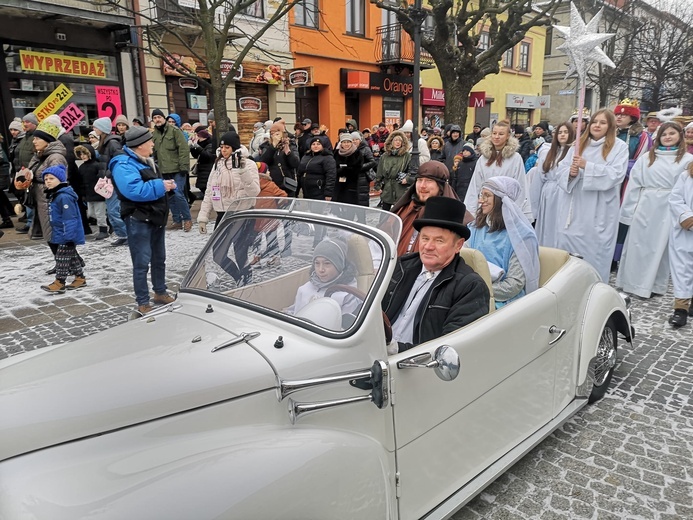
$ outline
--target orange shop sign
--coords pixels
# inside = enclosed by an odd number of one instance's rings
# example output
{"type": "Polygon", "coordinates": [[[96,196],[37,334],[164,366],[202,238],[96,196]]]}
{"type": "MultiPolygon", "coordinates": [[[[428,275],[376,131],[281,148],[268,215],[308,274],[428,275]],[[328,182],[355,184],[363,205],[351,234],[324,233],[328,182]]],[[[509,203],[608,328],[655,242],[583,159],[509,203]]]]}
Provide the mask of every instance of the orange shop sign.
{"type": "Polygon", "coordinates": [[[20,50],[20,60],[22,71],[35,72],[97,78],[106,78],[105,60],[77,57],[24,50],[20,50]]]}

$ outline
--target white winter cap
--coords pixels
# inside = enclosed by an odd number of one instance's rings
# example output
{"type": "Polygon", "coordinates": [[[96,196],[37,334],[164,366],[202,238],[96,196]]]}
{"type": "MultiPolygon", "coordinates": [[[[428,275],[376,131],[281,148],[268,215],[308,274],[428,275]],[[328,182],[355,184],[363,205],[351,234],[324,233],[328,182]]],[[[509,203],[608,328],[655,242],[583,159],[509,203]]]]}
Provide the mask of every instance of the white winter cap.
{"type": "Polygon", "coordinates": [[[405,122],[399,130],[403,132],[407,132],[412,133],[413,131],[413,122],[410,120],[406,120],[405,122]]]}

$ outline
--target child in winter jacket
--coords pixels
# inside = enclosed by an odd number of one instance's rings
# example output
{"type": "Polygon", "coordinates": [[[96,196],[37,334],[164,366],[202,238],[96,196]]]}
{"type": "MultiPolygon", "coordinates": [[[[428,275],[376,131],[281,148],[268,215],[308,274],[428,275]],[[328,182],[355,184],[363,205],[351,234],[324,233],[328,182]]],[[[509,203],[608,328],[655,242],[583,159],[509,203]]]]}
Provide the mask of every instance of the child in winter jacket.
{"type": "Polygon", "coordinates": [[[84,197],[87,203],[87,215],[96,219],[99,229],[99,233],[93,237],[96,240],[102,240],[108,238],[107,211],[105,198],[95,191],[95,187],[101,175],[99,162],[94,149],[88,144],[84,144],[75,147],[74,153],[77,158],[84,161],[79,167],[79,174],[82,180],[84,197]]]}
{"type": "Polygon", "coordinates": [[[51,243],[57,245],[57,251],[55,255],[56,265],[56,280],[49,285],[40,286],[43,290],[56,294],[61,294],[65,292],[66,288],[70,290],[86,286],[86,280],[84,276],[80,257],[77,252],[76,245],[85,243],[84,233],[78,203],[78,197],[73,189],[67,182],[67,170],[64,165],[60,164],[46,168],[43,172],[46,198],[49,204],[48,212],[52,231],[51,243]],[[70,285],[66,286],[66,277],[72,274],[76,277],[70,285]]]}

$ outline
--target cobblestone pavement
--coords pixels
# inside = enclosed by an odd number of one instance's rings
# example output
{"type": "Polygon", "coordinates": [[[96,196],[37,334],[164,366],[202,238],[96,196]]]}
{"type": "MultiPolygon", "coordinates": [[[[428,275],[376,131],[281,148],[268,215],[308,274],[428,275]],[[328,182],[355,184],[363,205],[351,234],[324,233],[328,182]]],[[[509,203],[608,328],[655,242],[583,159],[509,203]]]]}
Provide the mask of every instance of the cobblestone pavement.
{"type": "MultiPolygon", "coordinates": [[[[675,331],[667,324],[672,298],[670,290],[667,295],[645,300],[633,298],[633,320],[637,334],[633,347],[620,340],[619,360],[609,393],[603,400],[584,409],[538,446],[454,516],[455,520],[496,519],[622,519],[665,520],[693,519],[693,324],[675,331]]],[[[123,323],[134,307],[131,280],[123,275],[130,268],[126,247],[114,252],[100,244],[87,244],[84,257],[88,260],[90,288],[47,298],[32,289],[37,282],[51,281],[42,272],[51,264],[46,245],[13,237],[12,230],[0,245],[0,288],[12,283],[13,269],[35,266],[27,290],[11,296],[17,301],[8,301],[6,293],[0,295],[0,359],[21,352],[66,342],[123,323]]],[[[187,266],[207,238],[194,231],[189,234],[167,232],[167,246],[169,253],[167,275],[173,289],[180,282],[187,266]]]]}

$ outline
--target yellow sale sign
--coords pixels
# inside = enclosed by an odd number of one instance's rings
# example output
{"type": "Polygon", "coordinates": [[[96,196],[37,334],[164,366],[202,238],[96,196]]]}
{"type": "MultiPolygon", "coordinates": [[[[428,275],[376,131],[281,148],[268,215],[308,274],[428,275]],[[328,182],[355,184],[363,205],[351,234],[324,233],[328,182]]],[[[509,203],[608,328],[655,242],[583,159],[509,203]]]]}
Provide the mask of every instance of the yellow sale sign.
{"type": "Polygon", "coordinates": [[[60,84],[34,111],[39,121],[41,121],[50,115],[56,113],[61,106],[64,105],[67,100],[73,96],[73,92],[63,84],[60,84]]]}

